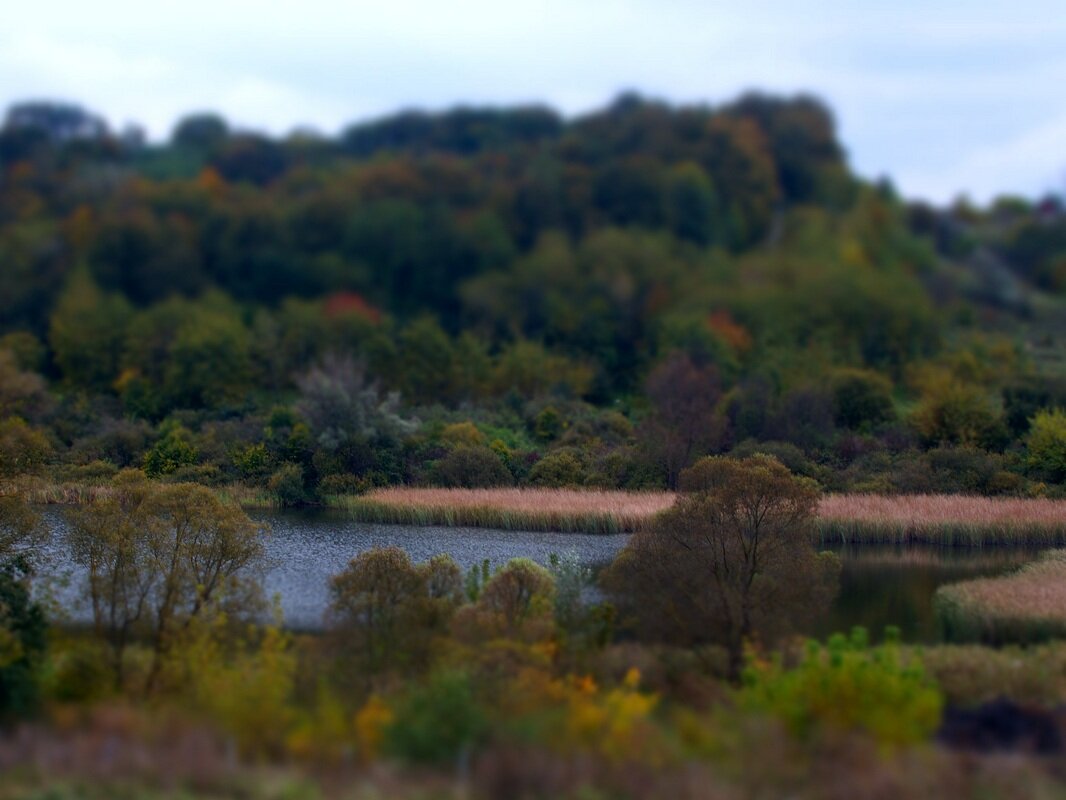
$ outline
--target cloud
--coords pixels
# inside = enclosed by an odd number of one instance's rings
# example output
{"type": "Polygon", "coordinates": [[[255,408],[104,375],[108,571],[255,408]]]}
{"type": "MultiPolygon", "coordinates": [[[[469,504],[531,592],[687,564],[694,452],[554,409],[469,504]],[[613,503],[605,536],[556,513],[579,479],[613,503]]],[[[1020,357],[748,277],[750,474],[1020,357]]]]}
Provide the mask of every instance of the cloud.
{"type": "Polygon", "coordinates": [[[40,0],[7,8],[0,38],[0,103],[38,96],[77,100],[117,121],[140,120],[155,139],[166,135],[177,118],[190,111],[215,108],[236,124],[281,133],[303,123],[331,133],[351,121],[414,105],[438,109],[455,104],[547,101],[570,115],[601,105],[622,88],[632,88],[680,102],[720,102],[748,88],[821,93],[834,107],[854,166],[864,175],[890,174],[902,188],[944,200],[963,190],[982,197],[997,191],[1036,192],[1057,175],[1063,159],[1051,140],[1066,109],[1066,23],[1057,0],[863,0],[743,0],[517,0],[459,0],[446,4],[415,0],[379,3],[324,0],[263,4],[258,0],[160,0],[149,5],[122,0],[87,3],[40,0]]]}

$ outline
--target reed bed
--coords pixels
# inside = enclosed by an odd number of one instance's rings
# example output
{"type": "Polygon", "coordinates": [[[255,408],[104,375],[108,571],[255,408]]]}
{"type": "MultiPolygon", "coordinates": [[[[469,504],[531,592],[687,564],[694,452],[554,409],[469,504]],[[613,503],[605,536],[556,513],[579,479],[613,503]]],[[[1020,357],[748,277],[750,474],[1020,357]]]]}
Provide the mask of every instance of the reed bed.
{"type": "Polygon", "coordinates": [[[854,494],[825,496],[820,503],[817,530],[820,544],[923,544],[943,546],[968,546],[1009,545],[1059,547],[1066,546],[1066,500],[979,497],[951,495],[922,495],[888,496],[854,494]]]}
{"type": "MultiPolygon", "coordinates": [[[[36,477],[24,477],[0,483],[0,494],[17,494],[33,505],[83,505],[110,496],[114,489],[106,483],[69,482],[51,481],[36,477]]],[[[249,509],[267,509],[280,507],[273,495],[264,489],[238,484],[230,484],[213,489],[222,502],[237,505],[249,509]]]]}
{"type": "Polygon", "coordinates": [[[342,508],[359,521],[413,525],[433,525],[487,527],[511,530],[574,532],[604,534],[635,531],[644,521],[674,504],[676,496],[669,492],[639,492],[554,489],[448,489],[393,487],[373,491],[365,495],[331,498],[330,505],[342,508]]]}
{"type": "Polygon", "coordinates": [[[1066,549],[1045,552],[1040,559],[1022,566],[1015,572],[1006,576],[977,579],[941,587],[934,597],[934,606],[946,641],[978,641],[992,644],[1040,642],[1049,639],[1066,637],[1066,549]]]}

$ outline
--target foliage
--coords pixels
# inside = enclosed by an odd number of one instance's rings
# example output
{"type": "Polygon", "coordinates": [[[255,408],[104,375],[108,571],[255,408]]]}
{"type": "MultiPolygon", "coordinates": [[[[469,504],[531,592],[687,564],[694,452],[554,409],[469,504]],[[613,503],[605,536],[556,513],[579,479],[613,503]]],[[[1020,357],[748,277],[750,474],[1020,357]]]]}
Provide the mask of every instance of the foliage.
{"type": "Polygon", "coordinates": [[[423,565],[413,565],[405,552],[396,547],[372,548],[353,559],[345,570],[332,578],[330,584],[331,601],[327,617],[336,645],[344,656],[359,670],[360,678],[369,678],[381,673],[422,667],[427,660],[435,636],[444,629],[452,612],[462,599],[461,573],[452,560],[440,556],[423,565]]]}
{"type": "Polygon", "coordinates": [[[298,506],[307,502],[308,496],[306,489],[303,470],[298,464],[290,463],[284,463],[269,477],[267,487],[281,507],[298,506]]]}
{"type": "Polygon", "coordinates": [[[825,607],[835,593],[838,562],[831,554],[817,555],[811,545],[811,530],[819,491],[807,480],[795,477],[773,457],[756,455],[740,461],[719,457],[704,458],[680,477],[685,493],[672,508],[657,516],[646,528],[637,532],[613,563],[606,577],[606,586],[624,618],[643,636],[684,645],[716,643],[729,649],[731,676],[739,677],[744,647],[754,636],[768,640],[825,607]]]}
{"type": "Polygon", "coordinates": [[[499,618],[506,632],[513,635],[529,620],[551,612],[556,590],[554,581],[549,571],[527,558],[513,558],[482,587],[477,603],[499,618]]]}
{"type": "Polygon", "coordinates": [[[672,489],[676,487],[681,470],[689,466],[693,460],[717,449],[724,437],[724,423],[715,413],[720,394],[720,381],[717,370],[712,366],[698,366],[687,355],[675,354],[652,371],[647,380],[647,393],[652,406],[652,413],[643,423],[641,437],[645,446],[665,471],[667,486],[672,489]]]}
{"type": "Polygon", "coordinates": [[[25,421],[17,417],[11,417],[0,422],[0,477],[8,477],[38,471],[46,462],[53,452],[52,446],[45,435],[40,431],[30,427],[25,421]]]}
{"type": "Polygon", "coordinates": [[[871,648],[864,629],[856,628],[849,637],[839,634],[831,637],[825,646],[810,641],[796,664],[787,666],[780,657],[769,660],[751,659],[744,672],[744,682],[738,696],[738,705],[746,711],[769,714],[781,718],[793,733],[803,738],[814,737],[832,730],[844,733],[865,731],[882,745],[898,747],[923,741],[930,736],[940,723],[943,699],[917,657],[904,655],[894,637],[889,636],[884,644],[871,648]]]}
{"type": "Polygon", "coordinates": [[[489,447],[479,446],[460,445],[451,450],[439,461],[434,465],[433,474],[435,484],[446,487],[479,488],[512,485],[513,477],[497,453],[489,447]]]}
{"type": "Polygon", "coordinates": [[[1029,432],[1026,440],[1028,465],[1033,469],[1048,476],[1051,480],[1066,481],[1066,412],[1060,409],[1039,411],[1032,419],[1029,432]]]}
{"type": "Polygon", "coordinates": [[[126,472],[117,478],[112,493],[71,511],[67,542],[75,561],[88,571],[87,591],[98,635],[109,643],[116,685],[122,686],[125,676],[125,651],[137,636],[146,636],[152,647],[153,661],[145,689],[151,690],[175,636],[195,619],[219,609],[254,610],[258,587],[252,570],[262,555],[262,526],[251,521],[240,509],[223,504],[209,489],[189,484],[156,485],[137,473],[126,472]]]}
{"type": "Polygon", "coordinates": [[[29,559],[23,554],[5,558],[0,553],[0,719],[9,720],[26,716],[36,709],[39,693],[40,665],[46,649],[48,624],[43,607],[31,595],[30,582],[31,572],[29,559]]]}
{"type": "Polygon", "coordinates": [[[189,440],[189,433],[180,426],[176,425],[169,429],[157,443],[144,456],[144,470],[146,477],[155,478],[171,474],[183,467],[197,464],[198,452],[189,440]]]}
{"type": "Polygon", "coordinates": [[[424,684],[413,686],[402,696],[393,711],[393,716],[385,731],[385,751],[413,763],[446,764],[467,756],[472,747],[478,744],[486,732],[485,714],[476,700],[471,678],[460,671],[439,671],[430,676],[424,684]]]}

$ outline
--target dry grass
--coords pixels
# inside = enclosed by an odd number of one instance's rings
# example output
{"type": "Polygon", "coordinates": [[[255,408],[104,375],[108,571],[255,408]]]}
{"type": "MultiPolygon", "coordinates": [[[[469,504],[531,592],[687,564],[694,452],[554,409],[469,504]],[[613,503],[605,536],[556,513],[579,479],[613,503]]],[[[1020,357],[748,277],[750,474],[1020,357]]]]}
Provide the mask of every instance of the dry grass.
{"type": "Polygon", "coordinates": [[[335,498],[331,503],[347,510],[356,518],[364,521],[418,525],[442,525],[488,527],[515,530],[611,533],[633,531],[646,520],[673,504],[676,496],[668,492],[635,492],[559,489],[450,489],[394,487],[376,490],[361,496],[335,498]]]}
{"type": "Polygon", "coordinates": [[[935,605],[946,639],[956,641],[983,641],[996,644],[1010,641],[1024,643],[1066,636],[1066,550],[1053,550],[1044,554],[1040,560],[1025,565],[1010,575],[966,581],[940,588],[935,596],[935,605]]]}
{"type": "Polygon", "coordinates": [[[819,528],[822,543],[908,543],[965,546],[1004,544],[1059,546],[1066,545],[1066,500],[1003,498],[945,495],[880,496],[876,495],[831,495],[822,499],[819,508],[819,528]]]}

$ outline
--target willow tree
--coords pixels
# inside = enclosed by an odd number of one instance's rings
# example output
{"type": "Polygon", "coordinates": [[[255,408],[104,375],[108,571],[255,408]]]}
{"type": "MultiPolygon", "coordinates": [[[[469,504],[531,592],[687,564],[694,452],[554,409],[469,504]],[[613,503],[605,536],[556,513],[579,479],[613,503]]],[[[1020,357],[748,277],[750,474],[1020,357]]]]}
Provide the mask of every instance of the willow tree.
{"type": "Polygon", "coordinates": [[[771,456],[757,455],[741,460],[718,457],[704,458],[680,476],[682,493],[675,505],[633,536],[607,572],[605,584],[625,619],[642,638],[689,646],[716,644],[727,648],[731,677],[739,677],[745,645],[757,638],[768,642],[824,608],[835,594],[839,567],[836,556],[816,553],[810,539],[819,491],[811,481],[794,476],[771,456]]]}
{"type": "Polygon", "coordinates": [[[86,592],[92,608],[95,630],[110,646],[117,685],[124,683],[125,651],[137,639],[149,643],[153,656],[146,689],[151,691],[168,650],[175,640],[195,619],[224,608],[254,608],[259,593],[255,568],[262,558],[264,527],[253,521],[238,507],[226,504],[207,488],[191,484],[155,484],[132,470],[117,477],[111,493],[71,512],[68,539],[75,561],[87,569],[86,592]]]}

